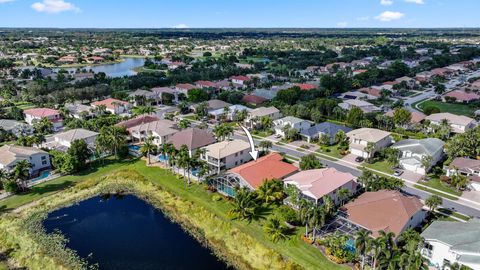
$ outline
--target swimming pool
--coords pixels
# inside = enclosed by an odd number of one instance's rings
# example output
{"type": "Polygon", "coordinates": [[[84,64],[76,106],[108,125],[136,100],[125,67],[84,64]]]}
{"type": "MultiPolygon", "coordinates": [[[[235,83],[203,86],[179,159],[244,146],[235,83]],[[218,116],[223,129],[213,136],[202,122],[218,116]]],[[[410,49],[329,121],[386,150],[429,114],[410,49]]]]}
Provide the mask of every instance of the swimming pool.
{"type": "Polygon", "coordinates": [[[141,147],[137,145],[130,145],[128,146],[129,150],[134,151],[139,151],[141,147]]]}
{"type": "Polygon", "coordinates": [[[47,171],[49,170],[45,171],[42,171],[39,176],[30,180],[32,182],[37,182],[45,179],[49,177],[51,173],[51,171],[47,171]]]}
{"type": "Polygon", "coordinates": [[[356,251],[355,246],[355,240],[353,239],[348,239],[345,245],[344,249],[348,251],[354,252],[356,251]]]}
{"type": "Polygon", "coordinates": [[[158,161],[162,162],[166,161],[170,160],[169,159],[168,155],[161,155],[157,156],[158,161]]]}

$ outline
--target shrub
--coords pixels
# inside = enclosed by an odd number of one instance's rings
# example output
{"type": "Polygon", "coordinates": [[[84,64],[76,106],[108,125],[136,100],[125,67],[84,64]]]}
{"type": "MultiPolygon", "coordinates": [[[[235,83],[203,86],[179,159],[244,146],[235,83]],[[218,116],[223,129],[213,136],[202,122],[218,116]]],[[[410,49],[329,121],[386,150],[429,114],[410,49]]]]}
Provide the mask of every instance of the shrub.
{"type": "Polygon", "coordinates": [[[218,194],[216,194],[212,196],[212,201],[218,201],[222,200],[222,196],[218,194]]]}
{"type": "Polygon", "coordinates": [[[297,225],[299,222],[298,216],[297,212],[290,207],[285,205],[281,205],[277,210],[278,217],[290,224],[293,225],[297,225]]]}
{"type": "Polygon", "coordinates": [[[5,191],[15,194],[19,192],[20,190],[20,189],[17,182],[12,180],[4,183],[4,187],[5,191]]]}
{"type": "Polygon", "coordinates": [[[439,113],[441,112],[439,108],[435,106],[428,106],[424,109],[424,113],[427,115],[430,115],[435,113],[439,113]]]}

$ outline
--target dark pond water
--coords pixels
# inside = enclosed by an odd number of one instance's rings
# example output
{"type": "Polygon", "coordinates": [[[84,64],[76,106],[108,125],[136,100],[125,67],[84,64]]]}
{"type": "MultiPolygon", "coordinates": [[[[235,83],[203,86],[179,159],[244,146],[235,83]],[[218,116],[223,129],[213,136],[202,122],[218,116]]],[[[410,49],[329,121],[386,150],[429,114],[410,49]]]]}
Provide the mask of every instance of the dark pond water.
{"type": "MultiPolygon", "coordinates": [[[[100,72],[104,72],[108,77],[119,77],[136,75],[137,74],[133,69],[143,66],[146,58],[131,58],[125,57],[122,62],[111,64],[100,65],[92,66],[81,67],[80,69],[92,70],[96,73],[100,72]]],[[[77,68],[66,68],[64,69],[70,72],[73,72],[77,70],[77,68]]],[[[57,70],[59,69],[54,69],[57,70]]]]}
{"type": "Polygon", "coordinates": [[[44,222],[44,226],[47,232],[52,232],[56,229],[60,230],[69,241],[67,246],[92,263],[98,263],[101,270],[127,270],[187,269],[227,269],[226,265],[215,257],[210,250],[204,247],[178,225],[173,223],[158,210],[139,198],[130,195],[122,197],[111,197],[107,199],[103,197],[95,197],[84,201],[78,204],[52,212],[44,222]]]}

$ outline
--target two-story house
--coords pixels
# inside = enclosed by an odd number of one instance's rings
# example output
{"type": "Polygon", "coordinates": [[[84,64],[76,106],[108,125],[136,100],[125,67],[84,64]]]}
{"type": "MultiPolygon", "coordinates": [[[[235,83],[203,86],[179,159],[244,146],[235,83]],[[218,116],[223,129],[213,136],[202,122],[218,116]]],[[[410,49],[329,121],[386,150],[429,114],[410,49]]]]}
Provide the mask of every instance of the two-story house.
{"type": "Polygon", "coordinates": [[[436,164],[443,158],[444,154],[444,148],[445,142],[439,139],[435,138],[420,139],[422,140],[414,139],[408,139],[400,141],[391,146],[394,148],[400,151],[399,165],[406,170],[416,173],[424,175],[436,164]],[[428,167],[424,167],[423,160],[428,157],[432,158],[428,167]]]}
{"type": "Polygon", "coordinates": [[[40,121],[44,118],[46,118],[51,122],[53,126],[53,130],[56,131],[60,130],[63,126],[63,119],[61,115],[60,111],[54,109],[46,108],[32,108],[34,109],[30,109],[24,110],[25,117],[25,121],[30,125],[34,125],[35,123],[40,121]]]}
{"type": "Polygon", "coordinates": [[[285,136],[284,127],[289,126],[294,129],[295,129],[300,133],[308,129],[312,126],[312,122],[295,117],[289,116],[287,116],[273,121],[275,133],[281,136],[285,136]]]}
{"type": "Polygon", "coordinates": [[[430,121],[431,124],[440,125],[442,121],[448,121],[452,129],[453,134],[454,133],[463,133],[468,130],[474,128],[477,124],[475,120],[469,117],[460,115],[457,115],[449,113],[437,113],[427,116],[425,119],[430,121]]]}
{"type": "Polygon", "coordinates": [[[283,116],[282,115],[280,111],[276,108],[272,106],[273,107],[261,107],[251,110],[248,115],[244,122],[246,127],[250,129],[260,128],[261,126],[261,120],[263,117],[267,117],[273,120],[276,120],[283,116]]]}
{"type": "Polygon", "coordinates": [[[209,145],[204,147],[205,153],[202,157],[208,164],[210,168],[210,172],[213,174],[218,174],[223,171],[236,167],[249,161],[253,158],[249,153],[250,151],[250,144],[243,140],[236,139],[234,140],[229,140],[223,141],[209,145]]]}
{"type": "Polygon", "coordinates": [[[105,106],[106,110],[113,114],[117,115],[124,114],[128,113],[132,107],[132,105],[128,102],[112,98],[110,98],[100,101],[92,102],[91,105],[92,107],[96,108],[100,106],[105,106]]]}
{"type": "Polygon", "coordinates": [[[3,169],[8,172],[12,172],[19,161],[24,160],[28,161],[32,165],[29,169],[30,175],[33,176],[38,175],[41,171],[51,169],[50,157],[48,153],[42,150],[35,148],[29,147],[25,147],[13,145],[5,145],[0,148],[0,169],[3,169]]]}
{"type": "Polygon", "coordinates": [[[382,130],[370,128],[361,128],[349,132],[346,134],[349,139],[349,146],[351,154],[362,157],[367,158],[373,157],[374,154],[381,149],[388,146],[392,144],[391,133],[382,130]]]}

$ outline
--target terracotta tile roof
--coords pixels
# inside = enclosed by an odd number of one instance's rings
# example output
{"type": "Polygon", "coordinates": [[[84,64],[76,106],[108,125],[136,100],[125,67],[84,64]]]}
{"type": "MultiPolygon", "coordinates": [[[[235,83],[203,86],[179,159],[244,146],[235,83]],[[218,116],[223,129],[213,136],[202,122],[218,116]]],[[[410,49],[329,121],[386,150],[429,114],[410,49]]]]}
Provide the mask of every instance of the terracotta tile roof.
{"type": "Polygon", "coordinates": [[[196,85],[202,87],[214,87],[218,86],[213,82],[209,81],[199,81],[195,82],[196,85]]]}
{"type": "Polygon", "coordinates": [[[195,89],[196,87],[194,85],[186,83],[187,84],[178,84],[177,83],[176,88],[186,90],[188,91],[189,90],[195,89]]]}
{"type": "MultiPolygon", "coordinates": [[[[426,115],[420,112],[416,111],[411,111],[411,118],[410,123],[419,123],[425,120],[426,115]]],[[[391,117],[393,117],[394,113],[394,110],[390,110],[384,115],[391,117]]]]}
{"type": "Polygon", "coordinates": [[[266,98],[254,95],[245,95],[244,97],[243,95],[242,101],[246,103],[254,104],[259,105],[257,104],[262,104],[264,102],[268,100],[266,98]]]}
{"type": "Polygon", "coordinates": [[[456,99],[456,101],[465,102],[469,102],[474,101],[480,99],[480,95],[477,94],[472,92],[468,93],[464,91],[460,90],[454,90],[444,95],[447,97],[457,98],[456,99]]]}
{"type": "Polygon", "coordinates": [[[283,157],[278,153],[272,153],[253,161],[249,162],[237,167],[230,170],[230,172],[240,175],[252,188],[257,189],[264,181],[274,179],[282,179],[298,171],[298,168],[293,165],[283,161],[283,157]]]}
{"type": "Polygon", "coordinates": [[[118,106],[114,104],[118,104],[127,105],[130,103],[124,101],[112,98],[107,98],[107,99],[100,101],[96,101],[91,103],[92,106],[96,106],[105,105],[107,109],[108,108],[111,109],[116,109],[114,108],[118,106]]]}
{"type": "Polygon", "coordinates": [[[61,113],[57,110],[48,108],[32,108],[34,109],[30,109],[24,110],[24,114],[33,116],[39,118],[41,118],[51,116],[58,115],[61,113]]]}
{"type": "Polygon", "coordinates": [[[294,85],[300,88],[300,90],[310,90],[318,88],[317,86],[310,84],[296,84],[294,85]]]}
{"type": "Polygon", "coordinates": [[[379,231],[392,232],[397,236],[399,235],[412,216],[422,210],[423,205],[418,198],[411,196],[406,196],[397,191],[391,191],[383,190],[376,192],[367,192],[361,195],[352,202],[346,204],[343,208],[348,215],[349,220],[371,231],[373,237],[378,237],[379,231]]]}
{"type": "Polygon", "coordinates": [[[249,77],[240,75],[241,76],[234,76],[230,77],[230,79],[235,80],[246,81],[250,81],[251,79],[249,77]]]}
{"type": "Polygon", "coordinates": [[[139,116],[135,118],[124,121],[121,122],[116,125],[118,126],[122,126],[128,129],[132,128],[136,126],[160,120],[161,119],[157,117],[152,115],[145,115],[143,116],[139,116]]]}
{"type": "Polygon", "coordinates": [[[349,173],[340,172],[333,168],[326,168],[320,169],[301,171],[283,180],[286,182],[293,182],[304,194],[317,200],[343,186],[350,182],[351,182],[350,190],[355,190],[357,185],[355,179],[353,175],[349,173]]]}

